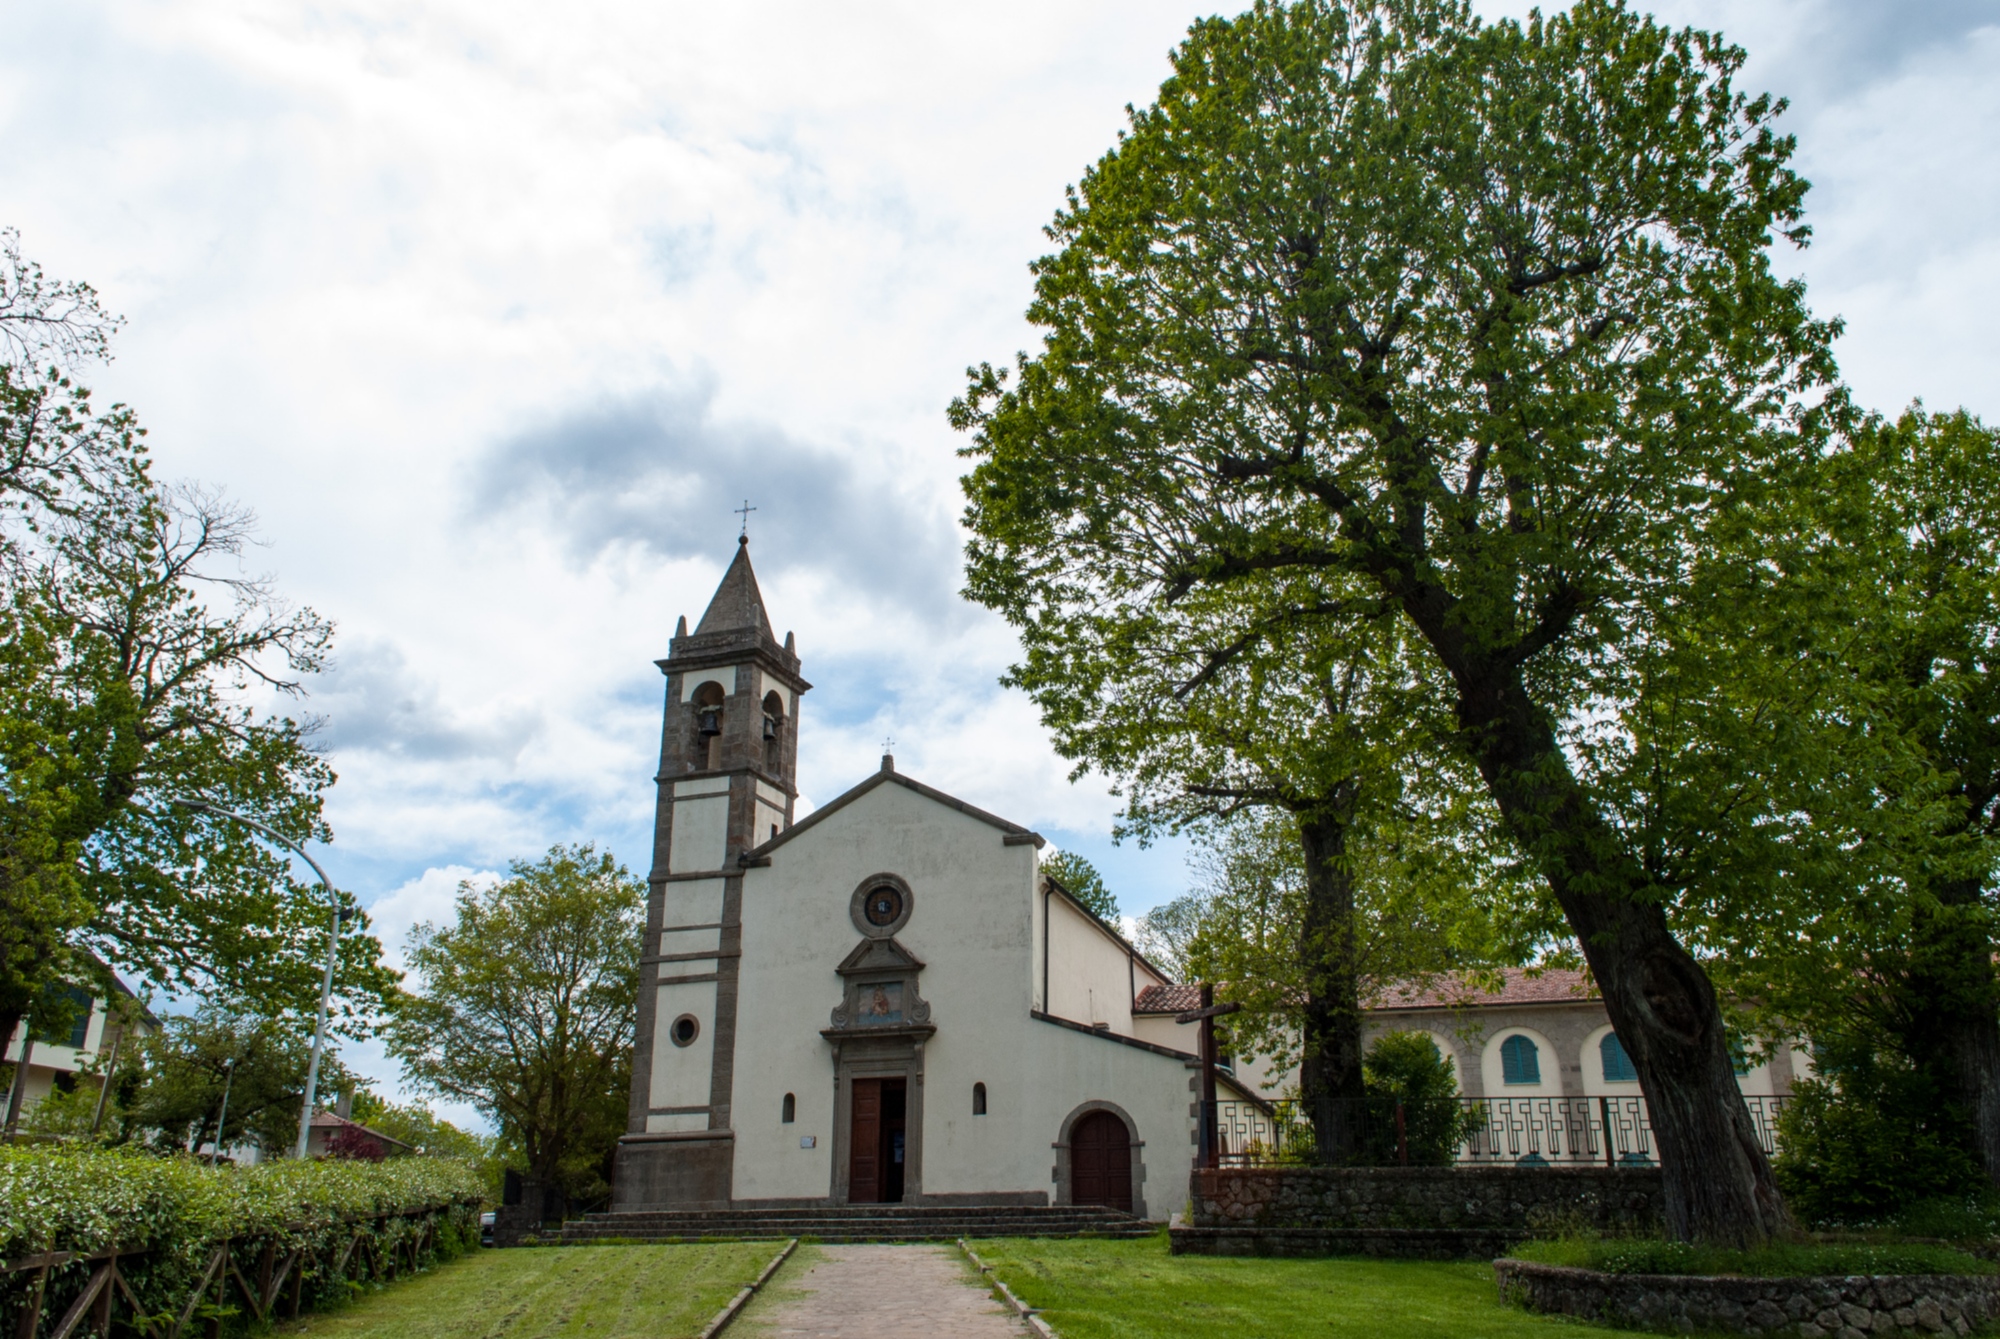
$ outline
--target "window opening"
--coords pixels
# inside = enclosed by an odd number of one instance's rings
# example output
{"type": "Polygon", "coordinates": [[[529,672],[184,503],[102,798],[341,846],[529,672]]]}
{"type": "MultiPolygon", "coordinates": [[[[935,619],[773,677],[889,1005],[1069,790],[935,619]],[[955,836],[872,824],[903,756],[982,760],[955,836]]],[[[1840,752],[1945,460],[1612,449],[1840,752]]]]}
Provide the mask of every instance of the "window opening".
{"type": "Polygon", "coordinates": [[[1508,1085],[1521,1085],[1540,1084],[1538,1055],[1538,1049],[1532,1040],[1524,1036],[1517,1035],[1508,1038],[1501,1046],[1503,1082],[1508,1085]]]}
{"type": "Polygon", "coordinates": [[[973,1089],[973,1114],[978,1117],[987,1114],[987,1090],[984,1082],[976,1082],[973,1089]]]}
{"type": "Polygon", "coordinates": [[[691,703],[694,713],[696,736],[695,756],[704,770],[717,770],[720,766],[720,747],[723,722],[725,694],[720,684],[711,680],[698,685],[692,696],[691,703]]]}
{"type": "Polygon", "coordinates": [[[670,1038],[676,1046],[685,1047],[692,1044],[699,1035],[699,1023],[692,1015],[684,1014],[674,1020],[670,1028],[670,1038]]]}
{"type": "Polygon", "coordinates": [[[781,1106],[781,1123],[795,1123],[796,1103],[795,1095],[789,1092],[784,1094],[781,1106]]]}
{"type": "Polygon", "coordinates": [[[1611,1082],[1635,1082],[1638,1078],[1635,1067],[1616,1032],[1606,1035],[1600,1042],[1600,1051],[1604,1080],[1611,1082]]]}
{"type": "Polygon", "coordinates": [[[775,771],[779,766],[782,754],[783,718],[783,700],[775,690],[765,695],[762,706],[763,713],[762,734],[764,742],[766,766],[775,771]]]}

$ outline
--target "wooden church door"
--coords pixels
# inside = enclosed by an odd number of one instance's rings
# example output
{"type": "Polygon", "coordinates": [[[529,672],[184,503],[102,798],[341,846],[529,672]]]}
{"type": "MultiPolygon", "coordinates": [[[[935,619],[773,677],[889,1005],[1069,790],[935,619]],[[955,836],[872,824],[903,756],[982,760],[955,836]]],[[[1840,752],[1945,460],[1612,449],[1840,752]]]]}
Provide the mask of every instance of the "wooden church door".
{"type": "Polygon", "coordinates": [[[1129,1136],[1123,1121],[1112,1113],[1098,1110],[1087,1115],[1073,1127],[1071,1135],[1071,1202],[1080,1205],[1101,1205],[1132,1212],[1131,1159],[1129,1136]]]}
{"type": "Polygon", "coordinates": [[[906,1079],[855,1079],[852,1083],[852,1111],[848,1203],[900,1202],[904,1199],[906,1154],[906,1079]]]}
{"type": "Polygon", "coordinates": [[[852,1083],[852,1116],[850,1146],[850,1172],[848,1196],[849,1203],[875,1203],[881,1199],[881,1165],[880,1152],[882,1125],[881,1117],[882,1079],[855,1079],[852,1083]]]}

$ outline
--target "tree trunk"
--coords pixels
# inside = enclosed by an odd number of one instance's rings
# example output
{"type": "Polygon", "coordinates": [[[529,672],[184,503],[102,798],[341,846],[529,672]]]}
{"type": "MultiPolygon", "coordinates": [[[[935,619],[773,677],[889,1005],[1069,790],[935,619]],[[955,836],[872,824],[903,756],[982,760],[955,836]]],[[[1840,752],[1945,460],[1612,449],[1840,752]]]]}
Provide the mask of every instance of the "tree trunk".
{"type": "Polygon", "coordinates": [[[1545,715],[1531,700],[1515,668],[1477,678],[1460,673],[1458,716],[1475,760],[1511,832],[1533,859],[1562,907],[1605,1001],[1610,1020],[1637,1070],[1663,1172],[1666,1225],[1674,1238],[1750,1246],[1794,1231],[1736,1080],[1719,1001],[1705,973],[1670,931],[1655,884],[1584,795],[1545,715]]]}
{"type": "Polygon", "coordinates": [[[1945,1090],[1953,1093],[1971,1128],[1974,1149],[1990,1182],[2000,1187],[2000,983],[1994,971],[1992,938],[1985,923],[1981,884],[1976,880],[1958,880],[1936,888],[1939,907],[1916,915],[1907,992],[1911,1005],[1907,1053],[1921,1066],[1942,1078],[1945,1090]]]}
{"type": "Polygon", "coordinates": [[[1352,1162],[1362,1144],[1365,1114],[1354,884],[1348,849],[1357,786],[1350,781],[1337,786],[1322,805],[1298,815],[1306,884],[1306,900],[1299,943],[1306,993],[1302,1030],[1301,1095],[1313,1120],[1320,1161],[1334,1165],[1352,1162]]]}

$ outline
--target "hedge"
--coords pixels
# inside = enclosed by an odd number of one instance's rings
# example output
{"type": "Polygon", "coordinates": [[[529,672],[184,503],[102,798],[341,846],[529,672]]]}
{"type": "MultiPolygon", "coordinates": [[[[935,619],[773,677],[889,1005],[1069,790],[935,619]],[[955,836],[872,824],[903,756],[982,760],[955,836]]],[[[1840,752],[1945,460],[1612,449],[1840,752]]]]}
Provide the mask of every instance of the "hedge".
{"type": "Polygon", "coordinates": [[[415,1156],[384,1161],[287,1161],[240,1169],[117,1149],[0,1147],[0,1316],[12,1334],[24,1308],[35,1306],[48,1333],[81,1297],[101,1293],[89,1310],[117,1307],[123,1323],[164,1336],[181,1334],[197,1318],[211,1335],[283,1310],[289,1313],[343,1299],[358,1286],[448,1257],[476,1243],[480,1178],[472,1163],[415,1156]]]}

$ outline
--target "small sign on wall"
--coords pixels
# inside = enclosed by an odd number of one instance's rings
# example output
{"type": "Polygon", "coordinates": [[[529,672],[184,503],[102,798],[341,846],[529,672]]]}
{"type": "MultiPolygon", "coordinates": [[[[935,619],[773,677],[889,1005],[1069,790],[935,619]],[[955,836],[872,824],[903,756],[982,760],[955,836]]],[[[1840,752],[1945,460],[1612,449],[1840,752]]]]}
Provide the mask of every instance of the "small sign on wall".
{"type": "Polygon", "coordinates": [[[805,1135],[800,1137],[800,1147],[803,1149],[811,1149],[816,1147],[816,1136],[812,1135],[805,1135]]]}

